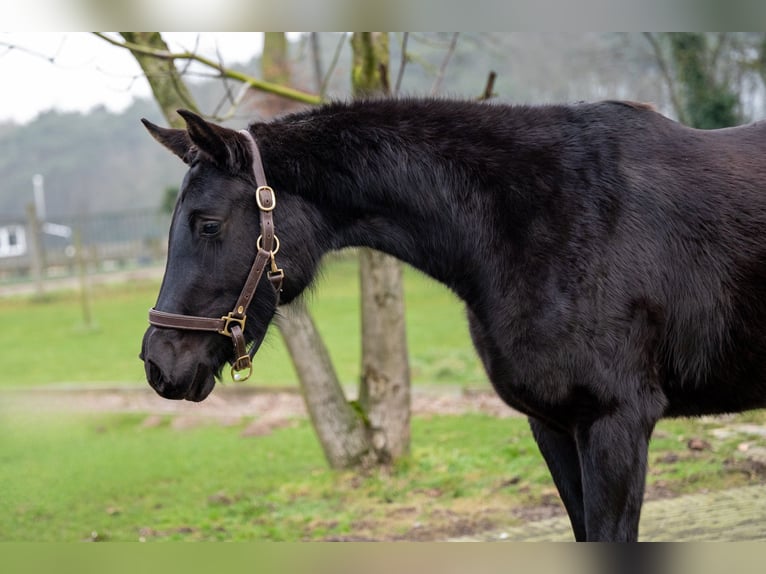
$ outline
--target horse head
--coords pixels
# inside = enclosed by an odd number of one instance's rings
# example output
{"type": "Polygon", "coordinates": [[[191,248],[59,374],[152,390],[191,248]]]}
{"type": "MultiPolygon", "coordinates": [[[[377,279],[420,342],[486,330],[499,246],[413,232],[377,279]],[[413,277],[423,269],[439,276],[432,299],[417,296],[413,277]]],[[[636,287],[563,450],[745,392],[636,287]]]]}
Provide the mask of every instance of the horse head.
{"type": "Polygon", "coordinates": [[[261,181],[253,168],[255,160],[260,164],[257,147],[248,132],[240,132],[213,124],[190,112],[179,111],[187,124],[187,129],[166,129],[142,120],[152,137],[189,165],[174,209],[169,236],[167,267],[155,307],[150,313],[150,325],[143,338],[140,357],[144,362],[148,383],[164,398],[200,401],[209,396],[226,362],[234,364],[232,374],[236,380],[241,369],[253,369],[249,361],[256,349],[245,350],[248,343],[259,344],[276,310],[282,272],[276,265],[275,256],[280,246],[274,232],[271,214],[276,201],[275,193],[261,181]],[[252,271],[260,265],[258,274],[252,271]]]}

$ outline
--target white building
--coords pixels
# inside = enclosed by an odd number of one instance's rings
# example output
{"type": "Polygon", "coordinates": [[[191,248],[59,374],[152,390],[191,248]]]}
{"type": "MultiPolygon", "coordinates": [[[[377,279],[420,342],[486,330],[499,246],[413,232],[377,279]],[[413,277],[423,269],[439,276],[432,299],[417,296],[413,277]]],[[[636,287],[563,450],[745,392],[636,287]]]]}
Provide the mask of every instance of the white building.
{"type": "Polygon", "coordinates": [[[27,250],[26,231],[24,225],[13,224],[9,225],[0,226],[0,258],[17,256],[25,254],[27,250]]]}

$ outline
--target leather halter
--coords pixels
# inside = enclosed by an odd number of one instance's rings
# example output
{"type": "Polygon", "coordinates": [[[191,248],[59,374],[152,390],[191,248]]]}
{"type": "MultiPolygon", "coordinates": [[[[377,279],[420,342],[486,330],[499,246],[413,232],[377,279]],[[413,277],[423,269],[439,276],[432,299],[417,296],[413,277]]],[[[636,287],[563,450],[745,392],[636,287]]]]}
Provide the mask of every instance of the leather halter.
{"type": "Polygon", "coordinates": [[[275,256],[279,249],[279,241],[275,233],[272,212],[276,205],[276,198],[273,189],[267,185],[260,154],[255,140],[247,130],[239,131],[249,142],[253,158],[252,169],[257,186],[255,200],[260,213],[261,234],[256,241],[257,253],[250,271],[242,290],[231,312],[220,318],[210,318],[164,312],[153,308],[149,312],[149,323],[157,327],[199,331],[210,331],[232,338],[236,359],[232,362],[231,373],[232,379],[236,381],[245,381],[252,373],[252,358],[263,340],[266,329],[261,332],[248,353],[244,334],[246,319],[246,312],[268,263],[271,263],[267,276],[275,292],[277,305],[285,272],[276,265],[275,256]]]}

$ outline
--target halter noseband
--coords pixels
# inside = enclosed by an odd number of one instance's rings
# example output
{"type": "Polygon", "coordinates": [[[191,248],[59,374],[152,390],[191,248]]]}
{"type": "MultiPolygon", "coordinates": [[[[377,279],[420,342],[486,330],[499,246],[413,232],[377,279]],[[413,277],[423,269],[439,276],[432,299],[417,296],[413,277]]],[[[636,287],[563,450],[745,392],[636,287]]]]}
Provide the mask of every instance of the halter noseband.
{"type": "Polygon", "coordinates": [[[249,142],[253,158],[252,169],[257,186],[255,198],[260,214],[261,233],[256,242],[257,254],[239,297],[232,311],[220,318],[211,318],[169,313],[152,308],[149,312],[149,323],[158,327],[200,331],[211,331],[231,338],[234,346],[236,360],[232,363],[231,372],[232,379],[236,381],[245,381],[252,373],[252,359],[265,335],[265,327],[248,353],[244,336],[247,309],[251,302],[258,284],[269,262],[270,266],[267,276],[275,291],[277,305],[285,272],[276,265],[275,256],[279,249],[279,241],[275,234],[272,212],[276,204],[276,198],[273,189],[267,185],[259,150],[253,136],[246,130],[239,131],[249,142]]]}

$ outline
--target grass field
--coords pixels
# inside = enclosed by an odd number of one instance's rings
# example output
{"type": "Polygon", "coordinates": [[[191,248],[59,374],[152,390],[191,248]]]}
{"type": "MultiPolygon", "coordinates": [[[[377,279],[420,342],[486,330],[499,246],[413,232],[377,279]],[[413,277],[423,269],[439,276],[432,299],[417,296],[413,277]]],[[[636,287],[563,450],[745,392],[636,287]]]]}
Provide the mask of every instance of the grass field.
{"type": "MultiPolygon", "coordinates": [[[[248,421],[225,427],[212,424],[189,429],[174,428],[169,420],[148,426],[143,415],[124,415],[44,418],[27,414],[3,413],[0,426],[0,541],[264,540],[271,541],[382,539],[434,540],[474,533],[518,523],[527,507],[561,508],[551,481],[524,420],[475,415],[418,417],[413,420],[413,452],[394,468],[364,475],[327,469],[309,423],[301,420],[268,436],[244,437],[242,432],[248,421]]],[[[710,432],[721,425],[715,420],[662,421],[650,453],[649,495],[712,490],[762,481],[763,475],[753,471],[737,448],[744,437],[717,438],[710,432]],[[686,442],[695,437],[710,441],[709,449],[689,450],[686,442]]],[[[760,413],[732,419],[728,425],[746,421],[764,424],[766,417],[760,413]]],[[[751,445],[766,444],[764,438],[750,437],[751,445]]]]}
{"type": "MultiPolygon", "coordinates": [[[[143,365],[137,358],[143,333],[147,326],[147,312],[156,299],[160,283],[152,281],[118,285],[102,285],[94,288],[92,305],[96,329],[84,329],[79,294],[72,292],[53,293],[42,303],[20,297],[0,300],[0,364],[0,387],[15,387],[45,384],[72,383],[115,383],[145,384],[143,365]]],[[[412,376],[414,383],[449,383],[463,385],[483,385],[485,378],[470,342],[462,305],[447,289],[408,268],[405,275],[408,333],[412,376]]],[[[353,383],[357,380],[360,362],[358,279],[358,269],[355,258],[343,255],[328,262],[314,292],[307,296],[312,313],[328,348],[342,383],[353,383]]],[[[297,379],[278,331],[272,327],[255,361],[254,385],[295,385],[297,379]]]]}

